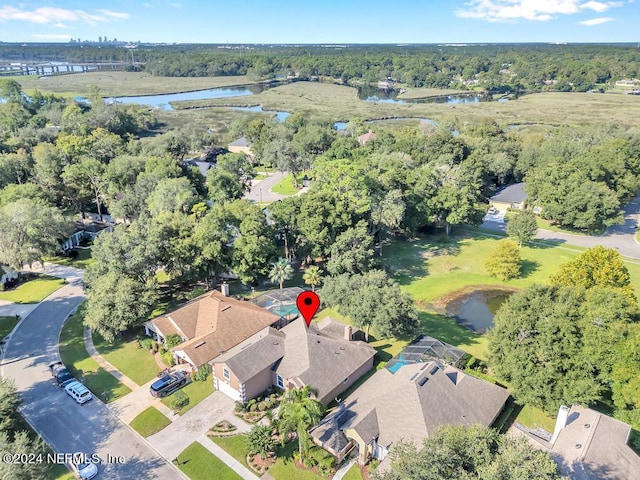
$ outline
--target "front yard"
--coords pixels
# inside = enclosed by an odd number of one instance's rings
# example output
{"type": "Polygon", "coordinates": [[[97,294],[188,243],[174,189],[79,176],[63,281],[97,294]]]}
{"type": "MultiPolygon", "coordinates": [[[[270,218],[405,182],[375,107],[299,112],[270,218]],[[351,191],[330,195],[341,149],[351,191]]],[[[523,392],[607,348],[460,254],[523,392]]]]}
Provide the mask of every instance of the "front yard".
{"type": "Polygon", "coordinates": [[[0,316],[0,340],[2,339],[10,333],[20,320],[20,317],[14,316],[0,316]]]}
{"type": "Polygon", "coordinates": [[[297,194],[302,186],[302,183],[304,175],[299,175],[296,177],[298,185],[298,188],[295,187],[293,183],[293,175],[289,174],[280,181],[274,185],[271,189],[273,193],[281,195],[289,195],[289,196],[297,194]]]}
{"type": "MultiPolygon", "coordinates": [[[[179,469],[184,473],[192,480],[241,480],[241,477],[198,442],[194,442],[179,454],[175,462],[179,469]]],[[[290,477],[292,480],[298,477],[290,477]]]]}
{"type": "Polygon", "coordinates": [[[130,392],[129,388],[124,385],[111,374],[99,366],[97,362],[89,355],[84,345],[81,306],[76,313],[65,323],[60,335],[60,353],[62,361],[76,378],[82,382],[96,395],[108,402],[114,401],[130,392]]]}
{"type": "Polygon", "coordinates": [[[240,435],[224,436],[216,436],[210,435],[209,438],[233,457],[246,467],[249,468],[246,461],[247,451],[246,440],[246,436],[239,434],[240,435]]]}
{"type": "Polygon", "coordinates": [[[55,291],[62,287],[66,283],[63,279],[52,277],[45,275],[38,275],[37,277],[20,284],[16,288],[0,292],[0,300],[4,300],[20,304],[39,303],[55,291]]]}
{"type": "Polygon", "coordinates": [[[110,344],[103,339],[99,334],[93,334],[93,341],[96,348],[101,355],[117,369],[136,383],[142,385],[155,378],[157,374],[160,370],[152,354],[144,348],[140,346],[135,335],[125,332],[122,337],[110,344]]]}
{"type": "Polygon", "coordinates": [[[158,432],[171,424],[171,421],[164,415],[154,407],[149,407],[138,415],[130,422],[130,426],[143,437],[148,437],[158,432]]]}
{"type": "MultiPolygon", "coordinates": [[[[178,415],[182,415],[188,411],[214,392],[213,383],[210,376],[204,381],[193,381],[178,391],[184,392],[189,397],[189,403],[178,412],[178,415]]],[[[173,395],[169,395],[161,400],[167,407],[171,408],[171,402],[173,398],[173,395]]]]}

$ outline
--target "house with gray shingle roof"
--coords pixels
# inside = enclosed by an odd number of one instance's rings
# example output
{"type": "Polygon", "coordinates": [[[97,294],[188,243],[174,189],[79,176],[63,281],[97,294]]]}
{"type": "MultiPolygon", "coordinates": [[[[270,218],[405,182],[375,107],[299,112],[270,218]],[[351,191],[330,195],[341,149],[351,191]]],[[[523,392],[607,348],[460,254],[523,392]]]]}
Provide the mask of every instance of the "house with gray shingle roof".
{"type": "Polygon", "coordinates": [[[317,399],[327,405],[373,367],[373,361],[376,351],[369,345],[360,341],[354,341],[351,327],[330,319],[306,327],[301,317],[281,329],[265,328],[212,361],[215,387],[235,400],[245,402],[257,396],[272,385],[285,390],[310,386],[314,391],[317,399]]]}
{"type": "Polygon", "coordinates": [[[496,420],[509,396],[507,390],[475,377],[451,366],[433,362],[408,364],[392,371],[386,368],[380,369],[320,422],[311,432],[312,440],[341,461],[354,447],[358,452],[358,461],[364,465],[372,457],[382,461],[383,469],[389,451],[396,442],[404,440],[419,444],[441,426],[458,424],[467,425],[478,424],[489,426],[496,420]]]}

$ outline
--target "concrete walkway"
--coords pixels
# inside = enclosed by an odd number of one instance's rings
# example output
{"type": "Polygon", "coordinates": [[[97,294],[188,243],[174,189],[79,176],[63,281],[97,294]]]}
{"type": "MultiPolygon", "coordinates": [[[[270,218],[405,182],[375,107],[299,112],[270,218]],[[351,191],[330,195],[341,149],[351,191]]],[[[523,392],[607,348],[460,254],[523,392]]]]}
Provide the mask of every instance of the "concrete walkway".
{"type": "Polygon", "coordinates": [[[173,459],[187,447],[197,438],[207,433],[219,421],[226,420],[233,424],[237,427],[236,433],[244,433],[250,431],[250,425],[240,419],[233,414],[234,406],[234,401],[219,391],[215,391],[192,409],[177,418],[168,426],[159,432],[147,438],[150,443],[167,458],[173,459]]]}
{"type": "Polygon", "coordinates": [[[205,434],[196,439],[198,442],[221,460],[241,477],[246,480],[260,480],[260,478],[237,460],[216,444],[205,434]]]}
{"type": "Polygon", "coordinates": [[[87,351],[96,362],[104,369],[133,391],[138,389],[141,387],[136,383],[118,370],[103,357],[96,349],[92,340],[91,330],[86,326],[84,329],[84,344],[87,351]]]}
{"type": "Polygon", "coordinates": [[[332,480],[342,480],[342,479],[350,469],[353,465],[355,463],[355,459],[350,461],[342,465],[336,472],[332,478],[332,480]]]}

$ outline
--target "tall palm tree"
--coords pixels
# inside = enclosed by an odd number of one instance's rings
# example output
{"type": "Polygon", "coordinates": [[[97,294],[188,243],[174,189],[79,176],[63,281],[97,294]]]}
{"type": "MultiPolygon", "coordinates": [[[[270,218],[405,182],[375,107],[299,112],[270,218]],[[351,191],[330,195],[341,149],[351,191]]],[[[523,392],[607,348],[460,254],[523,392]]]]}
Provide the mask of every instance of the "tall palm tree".
{"type": "Polygon", "coordinates": [[[301,389],[291,389],[285,393],[280,404],[279,417],[279,430],[281,438],[283,446],[289,434],[295,432],[298,436],[300,460],[302,461],[303,456],[309,449],[311,440],[308,431],[310,427],[318,423],[325,411],[324,405],[311,397],[312,391],[308,385],[301,389]]]}
{"type": "Polygon", "coordinates": [[[319,267],[315,266],[309,266],[306,270],[303,276],[303,279],[305,283],[312,286],[312,291],[316,292],[315,291],[315,286],[319,284],[322,280],[322,272],[319,267]]]}
{"type": "Polygon", "coordinates": [[[281,290],[283,287],[283,282],[291,278],[293,274],[293,268],[286,258],[281,258],[276,262],[272,264],[272,267],[269,273],[269,279],[274,283],[278,283],[281,290]]]}

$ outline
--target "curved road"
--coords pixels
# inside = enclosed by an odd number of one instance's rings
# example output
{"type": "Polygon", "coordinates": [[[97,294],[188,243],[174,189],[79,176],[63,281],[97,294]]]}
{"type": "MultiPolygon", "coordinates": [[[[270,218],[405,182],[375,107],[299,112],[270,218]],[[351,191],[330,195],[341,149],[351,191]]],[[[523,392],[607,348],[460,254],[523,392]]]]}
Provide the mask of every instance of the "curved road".
{"type": "MultiPolygon", "coordinates": [[[[621,225],[615,225],[608,228],[602,235],[596,236],[566,234],[542,229],[539,229],[536,238],[547,240],[561,244],[568,244],[590,248],[599,245],[616,249],[621,255],[636,259],[640,259],[640,244],[636,243],[635,236],[639,222],[640,214],[640,194],[627,204],[624,211],[624,223],[621,225]]],[[[489,229],[503,231],[505,230],[505,224],[501,222],[488,221],[484,221],[482,227],[489,229]]]]}
{"type": "Polygon", "coordinates": [[[78,270],[55,267],[46,272],[56,275],[56,270],[66,276],[70,283],[49,296],[20,323],[6,343],[0,365],[0,375],[13,379],[23,403],[22,413],[56,453],[73,453],[98,454],[103,462],[99,469],[99,479],[182,479],[187,478],[170,463],[164,459],[146,442],[119,420],[100,402],[95,399],[82,406],[77,404],[54,384],[47,365],[59,359],[58,340],[64,321],[85,299],[78,270]],[[118,463],[114,457],[124,457],[124,463],[118,463]]]}

